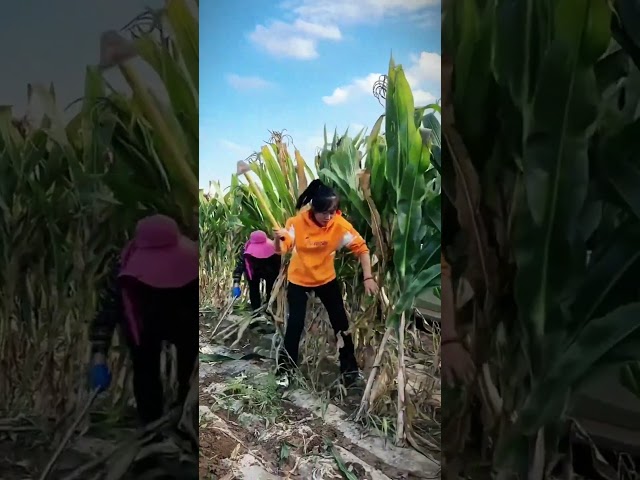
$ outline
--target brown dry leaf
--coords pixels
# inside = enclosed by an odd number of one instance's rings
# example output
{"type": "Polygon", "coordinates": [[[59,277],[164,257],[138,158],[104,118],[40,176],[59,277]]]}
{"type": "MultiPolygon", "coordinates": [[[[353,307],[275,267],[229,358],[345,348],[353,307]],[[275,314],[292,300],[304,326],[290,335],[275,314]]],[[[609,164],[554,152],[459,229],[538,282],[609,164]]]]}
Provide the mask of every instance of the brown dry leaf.
{"type": "Polygon", "coordinates": [[[377,252],[382,258],[382,265],[386,264],[386,254],[384,245],[381,216],[371,196],[370,181],[371,173],[365,170],[361,170],[357,175],[359,180],[361,189],[371,213],[371,217],[373,224],[372,232],[373,231],[377,246],[377,252]]]}
{"type": "Polygon", "coordinates": [[[391,378],[391,376],[388,371],[388,368],[381,367],[380,371],[376,378],[372,387],[369,401],[371,405],[372,404],[389,389],[389,385],[391,378]]]}
{"type": "Polygon", "coordinates": [[[366,370],[370,370],[373,366],[375,361],[376,353],[376,349],[371,345],[367,345],[363,350],[362,356],[363,358],[363,365],[366,370]]]}

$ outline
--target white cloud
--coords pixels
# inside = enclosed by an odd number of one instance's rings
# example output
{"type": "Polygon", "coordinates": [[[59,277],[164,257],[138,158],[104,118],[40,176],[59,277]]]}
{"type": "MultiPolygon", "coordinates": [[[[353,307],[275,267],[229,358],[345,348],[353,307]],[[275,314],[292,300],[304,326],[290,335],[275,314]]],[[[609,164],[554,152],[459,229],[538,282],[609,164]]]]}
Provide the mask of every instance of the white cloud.
{"type": "Polygon", "coordinates": [[[412,64],[406,69],[405,73],[410,84],[414,85],[418,85],[426,83],[435,84],[440,84],[441,78],[441,55],[438,53],[428,52],[422,51],[419,56],[411,56],[412,64]]]}
{"type": "Polygon", "coordinates": [[[439,18],[441,1],[437,0],[360,0],[350,3],[343,0],[289,0],[284,3],[284,7],[303,19],[314,19],[319,22],[342,24],[354,24],[367,23],[390,17],[404,17],[424,19],[427,11],[431,9],[439,18]]]}
{"type": "Polygon", "coordinates": [[[264,89],[272,86],[272,84],[266,80],[260,77],[254,76],[242,76],[235,74],[228,74],[227,77],[227,81],[234,89],[239,90],[251,90],[264,89]]]}
{"type": "Polygon", "coordinates": [[[271,22],[268,26],[257,25],[254,31],[248,35],[250,40],[273,56],[294,58],[301,60],[309,60],[318,57],[317,44],[321,40],[339,41],[342,37],[341,31],[337,26],[329,24],[320,24],[299,19],[290,24],[280,21],[271,22]]]}
{"type": "Polygon", "coordinates": [[[433,28],[439,26],[441,19],[441,13],[439,9],[436,11],[426,11],[415,13],[410,16],[412,22],[414,22],[418,27],[423,28],[433,28]]]}
{"type": "MultiPolygon", "coordinates": [[[[440,96],[441,68],[441,57],[439,53],[421,52],[420,55],[412,56],[412,63],[404,70],[408,82],[412,89],[415,104],[422,106],[432,103],[440,96]]],[[[358,78],[349,84],[336,87],[331,95],[322,97],[323,102],[328,105],[337,105],[344,104],[365,95],[372,95],[374,83],[380,79],[381,73],[371,73],[364,77],[358,78]]]]}
{"type": "Polygon", "coordinates": [[[365,94],[372,94],[374,83],[381,77],[381,73],[371,73],[365,77],[356,79],[350,84],[342,86],[336,88],[331,95],[322,97],[323,102],[328,105],[337,105],[345,103],[354,98],[359,97],[365,94]]]}
{"type": "Polygon", "coordinates": [[[437,99],[435,95],[427,91],[421,89],[413,90],[414,102],[415,106],[425,106],[436,102],[437,99]]]}
{"type": "Polygon", "coordinates": [[[344,87],[337,87],[331,95],[327,96],[323,96],[322,99],[327,105],[335,105],[340,104],[346,102],[350,95],[350,93],[353,87],[351,85],[344,87]]]}
{"type": "Polygon", "coordinates": [[[238,160],[247,158],[254,153],[254,149],[248,146],[243,145],[224,139],[219,139],[218,143],[220,147],[236,157],[238,157],[238,160]]]}
{"type": "Polygon", "coordinates": [[[293,28],[299,32],[319,39],[334,40],[340,40],[342,36],[340,29],[334,25],[322,25],[298,19],[293,24],[293,28]]]}
{"type": "Polygon", "coordinates": [[[305,60],[317,58],[319,41],[338,41],[342,39],[341,26],[374,23],[384,18],[400,18],[424,26],[440,18],[440,8],[441,0],[361,0],[351,3],[340,0],[285,0],[282,5],[287,14],[295,19],[291,22],[273,21],[265,25],[258,24],[248,38],[255,44],[273,56],[305,60]]]}
{"type": "Polygon", "coordinates": [[[318,149],[322,149],[324,145],[324,139],[323,135],[312,135],[303,139],[299,147],[304,159],[308,163],[313,163],[318,149]],[[306,153],[306,156],[303,155],[306,153]]]}

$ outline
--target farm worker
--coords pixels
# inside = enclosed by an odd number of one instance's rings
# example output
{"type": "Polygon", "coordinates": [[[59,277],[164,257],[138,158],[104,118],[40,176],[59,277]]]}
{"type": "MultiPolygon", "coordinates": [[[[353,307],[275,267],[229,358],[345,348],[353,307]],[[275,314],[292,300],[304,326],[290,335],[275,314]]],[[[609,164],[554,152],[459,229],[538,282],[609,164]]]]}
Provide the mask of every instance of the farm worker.
{"type": "Polygon", "coordinates": [[[249,287],[249,295],[251,307],[254,312],[260,309],[262,302],[260,292],[261,279],[265,281],[266,293],[266,302],[270,298],[273,286],[280,272],[281,262],[281,256],[276,253],[273,240],[269,239],[264,231],[257,230],[251,233],[248,241],[241,250],[236,267],[233,273],[233,287],[232,292],[235,299],[241,295],[240,280],[244,273],[249,287]]]}
{"type": "Polygon", "coordinates": [[[443,379],[447,385],[451,386],[455,385],[456,380],[466,383],[472,383],[475,373],[475,367],[470,355],[463,343],[456,330],[455,313],[455,303],[452,279],[451,276],[451,267],[444,257],[441,253],[442,287],[441,301],[442,307],[441,334],[441,369],[443,379]]]}
{"type": "MultiPolygon", "coordinates": [[[[344,247],[348,248],[359,260],[362,267],[365,292],[372,295],[377,293],[378,287],[372,275],[369,250],[363,238],[342,215],[339,209],[339,199],[335,192],[319,180],[313,180],[298,199],[296,207],[299,211],[306,204],[311,208],[301,210],[296,216],[287,220],[285,228],[275,230],[275,250],[280,253],[291,252],[292,256],[288,268],[288,305],[289,313],[284,342],[285,351],[295,366],[298,362],[299,344],[304,326],[308,294],[312,291],[319,297],[327,311],[338,342],[341,378],[344,385],[348,387],[360,378],[352,337],[348,331],[349,324],[343,301],[341,289],[336,276],[334,261],[336,251],[344,247]]],[[[291,364],[284,363],[279,370],[285,374],[291,364]]]]}
{"type": "Polygon", "coordinates": [[[196,243],[182,235],[175,220],[163,215],[152,215],[139,221],[133,238],[122,251],[110,282],[102,297],[99,311],[93,322],[91,332],[92,352],[91,387],[100,391],[106,390],[112,380],[106,359],[116,325],[121,326],[130,351],[133,367],[133,386],[139,419],[144,425],[163,417],[164,400],[161,375],[161,355],[163,340],[175,344],[177,355],[178,405],[182,405],[189,391],[191,375],[195,368],[198,355],[199,322],[198,317],[199,294],[198,277],[198,249],[196,243]]]}

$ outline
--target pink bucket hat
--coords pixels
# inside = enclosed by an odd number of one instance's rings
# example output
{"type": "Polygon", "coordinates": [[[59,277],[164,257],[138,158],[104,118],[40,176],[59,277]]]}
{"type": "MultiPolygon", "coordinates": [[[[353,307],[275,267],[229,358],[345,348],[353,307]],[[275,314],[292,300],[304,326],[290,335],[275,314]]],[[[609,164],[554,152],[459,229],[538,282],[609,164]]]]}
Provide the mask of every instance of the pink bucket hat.
{"type": "MultiPolygon", "coordinates": [[[[197,243],[189,239],[180,233],[177,223],[172,219],[163,215],[152,215],[139,221],[136,227],[135,236],[122,251],[119,278],[132,278],[142,283],[155,288],[181,288],[199,277],[199,255],[197,243]]],[[[129,288],[124,287],[122,292],[125,311],[131,334],[135,343],[139,345],[141,325],[135,300],[132,296],[129,288]]]]}
{"type": "Polygon", "coordinates": [[[175,220],[163,215],[153,215],[138,221],[134,238],[125,248],[122,253],[119,277],[127,276],[135,279],[146,285],[157,288],[179,288],[198,278],[199,272],[199,255],[197,243],[182,235],[175,220]]]}
{"type": "Polygon", "coordinates": [[[264,231],[257,230],[251,233],[249,240],[245,246],[245,250],[244,251],[245,255],[249,255],[256,258],[262,259],[270,257],[275,254],[275,246],[273,241],[269,239],[264,231]]]}

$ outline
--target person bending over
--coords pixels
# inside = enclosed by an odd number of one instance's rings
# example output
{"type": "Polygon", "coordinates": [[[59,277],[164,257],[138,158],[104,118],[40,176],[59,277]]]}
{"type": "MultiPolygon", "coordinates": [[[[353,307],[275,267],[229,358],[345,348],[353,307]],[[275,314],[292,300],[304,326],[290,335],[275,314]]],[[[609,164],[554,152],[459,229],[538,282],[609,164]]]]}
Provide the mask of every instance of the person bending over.
{"type": "Polygon", "coordinates": [[[108,352],[116,325],[120,325],[129,348],[133,366],[133,386],[139,419],[142,424],[152,423],[162,417],[164,410],[164,397],[161,375],[161,357],[163,340],[175,345],[177,353],[178,405],[182,405],[188,396],[191,375],[197,362],[199,326],[198,315],[199,296],[198,277],[198,249],[196,243],[182,235],[175,220],[162,215],[152,215],[138,222],[133,240],[126,245],[114,267],[112,277],[102,296],[98,313],[91,325],[90,339],[92,343],[91,387],[100,391],[108,390],[111,380],[111,374],[107,362],[108,352]]]}
{"type": "Polygon", "coordinates": [[[263,303],[261,298],[260,289],[261,280],[265,280],[266,294],[265,303],[269,301],[274,284],[280,272],[281,264],[281,256],[275,252],[274,242],[268,238],[265,232],[258,230],[251,233],[248,241],[241,250],[236,267],[233,273],[233,287],[232,292],[234,299],[241,296],[240,280],[244,273],[249,289],[249,296],[251,307],[254,313],[260,309],[263,303]]]}

